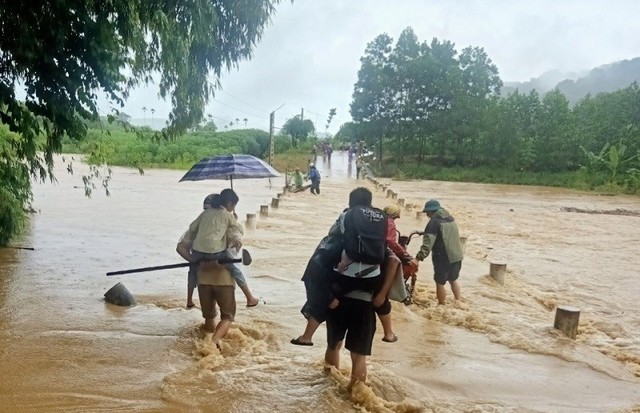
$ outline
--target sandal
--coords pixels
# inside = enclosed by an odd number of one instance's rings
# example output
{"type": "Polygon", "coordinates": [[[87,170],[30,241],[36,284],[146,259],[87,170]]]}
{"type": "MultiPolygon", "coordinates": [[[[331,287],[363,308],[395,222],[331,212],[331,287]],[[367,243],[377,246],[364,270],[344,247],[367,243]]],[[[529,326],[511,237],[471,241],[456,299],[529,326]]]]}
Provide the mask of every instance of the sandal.
{"type": "Polygon", "coordinates": [[[311,342],[304,342],[300,340],[300,337],[298,337],[290,340],[291,344],[303,346],[313,346],[313,343],[311,342]]]}

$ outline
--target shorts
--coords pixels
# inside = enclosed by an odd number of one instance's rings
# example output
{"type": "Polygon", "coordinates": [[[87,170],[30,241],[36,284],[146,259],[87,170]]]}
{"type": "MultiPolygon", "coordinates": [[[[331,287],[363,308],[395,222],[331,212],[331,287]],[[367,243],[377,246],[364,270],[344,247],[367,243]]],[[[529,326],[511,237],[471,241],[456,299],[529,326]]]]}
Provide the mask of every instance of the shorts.
{"type": "Polygon", "coordinates": [[[371,355],[373,339],[376,329],[376,316],[371,302],[345,297],[341,297],[339,306],[335,309],[328,311],[326,323],[327,331],[327,341],[329,349],[335,349],[338,343],[344,340],[346,335],[345,348],[350,351],[362,355],[371,355]]]}
{"type": "Polygon", "coordinates": [[[458,261],[450,264],[449,263],[437,265],[434,262],[434,280],[437,284],[441,285],[445,285],[447,281],[450,282],[456,281],[459,277],[461,266],[462,261],[458,261]]]}
{"type": "Polygon", "coordinates": [[[217,314],[216,309],[216,304],[220,308],[221,320],[227,320],[233,322],[236,313],[235,288],[234,286],[218,286],[214,285],[200,284],[198,287],[198,292],[203,318],[210,319],[215,318],[217,314]]]}

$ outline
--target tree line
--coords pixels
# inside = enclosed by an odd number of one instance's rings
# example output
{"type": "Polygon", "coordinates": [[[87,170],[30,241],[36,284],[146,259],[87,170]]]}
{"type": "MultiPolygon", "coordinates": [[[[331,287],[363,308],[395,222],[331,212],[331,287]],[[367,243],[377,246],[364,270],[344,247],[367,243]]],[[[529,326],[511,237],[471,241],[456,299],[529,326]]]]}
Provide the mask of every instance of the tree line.
{"type": "Polygon", "coordinates": [[[433,171],[433,166],[500,169],[508,172],[557,173],[581,171],[592,186],[607,184],[635,193],[640,185],[640,89],[637,82],[617,92],[586,96],[573,107],[557,88],[541,96],[535,90],[525,94],[517,91],[500,98],[502,83],[496,67],[482,48],[469,46],[458,53],[453,43],[434,39],[430,42],[420,42],[411,28],[406,28],[395,43],[387,34],[380,35],[367,45],[354,89],[350,110],[353,121],[342,126],[336,137],[343,140],[362,140],[375,149],[378,169],[389,174],[401,172],[406,176],[429,178],[420,172],[433,171]]]}

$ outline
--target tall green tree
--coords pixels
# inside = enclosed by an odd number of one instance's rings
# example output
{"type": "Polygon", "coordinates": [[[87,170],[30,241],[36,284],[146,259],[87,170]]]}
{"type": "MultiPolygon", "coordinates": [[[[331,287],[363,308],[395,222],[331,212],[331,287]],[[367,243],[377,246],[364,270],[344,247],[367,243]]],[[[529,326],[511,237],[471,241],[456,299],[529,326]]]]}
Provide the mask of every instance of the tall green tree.
{"type": "Polygon", "coordinates": [[[459,65],[456,78],[456,82],[453,86],[454,96],[449,117],[452,122],[451,129],[453,140],[452,145],[454,161],[461,166],[465,161],[473,163],[475,154],[479,153],[477,144],[478,132],[483,129],[483,122],[486,118],[486,113],[491,97],[498,95],[502,84],[496,67],[483,49],[478,47],[468,47],[463,49],[458,59],[459,65]]]}
{"type": "Polygon", "coordinates": [[[377,148],[379,162],[382,162],[383,154],[383,147],[382,142],[386,131],[390,129],[393,110],[395,106],[393,92],[394,69],[390,63],[390,59],[392,40],[386,33],[378,36],[368,44],[365,50],[365,54],[361,59],[361,67],[358,72],[358,79],[354,87],[353,98],[350,107],[350,113],[354,121],[359,124],[359,129],[364,133],[366,143],[377,148]]]}
{"type": "Polygon", "coordinates": [[[312,121],[308,119],[302,119],[299,114],[292,118],[288,119],[283,126],[281,131],[282,133],[291,137],[293,148],[297,147],[297,143],[301,141],[305,141],[309,136],[315,132],[315,127],[312,121]]]}
{"type": "Polygon", "coordinates": [[[327,121],[325,127],[325,134],[326,134],[331,123],[336,114],[336,108],[331,108],[328,115],[327,121]]]}

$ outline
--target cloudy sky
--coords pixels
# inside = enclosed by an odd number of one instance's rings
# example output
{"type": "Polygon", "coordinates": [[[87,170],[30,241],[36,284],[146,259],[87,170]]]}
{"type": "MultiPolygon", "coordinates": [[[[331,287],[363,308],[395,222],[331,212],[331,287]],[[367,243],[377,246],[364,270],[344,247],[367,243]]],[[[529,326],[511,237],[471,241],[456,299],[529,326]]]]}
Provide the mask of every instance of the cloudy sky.
{"type": "MultiPolygon", "coordinates": [[[[411,26],[421,42],[435,38],[454,42],[458,51],[469,45],[483,47],[498,68],[503,81],[525,81],[554,69],[570,72],[579,71],[620,60],[640,57],[640,0],[333,0],[283,0],[250,61],[240,62],[240,68],[224,75],[221,79],[223,90],[218,92],[207,109],[220,129],[236,119],[247,120],[247,126],[268,130],[269,113],[284,104],[276,113],[276,127],[304,109],[305,117],[313,121],[318,131],[324,132],[329,109],[335,107],[338,111],[328,131],[335,134],[341,124],[350,120],[349,106],[361,59],[367,43],[384,32],[396,40],[403,29],[411,26]]],[[[146,88],[133,92],[124,110],[135,118],[151,119],[149,113],[143,114],[141,107],[154,108],[156,121],[169,115],[170,105],[158,99],[156,88],[146,88]]]]}

